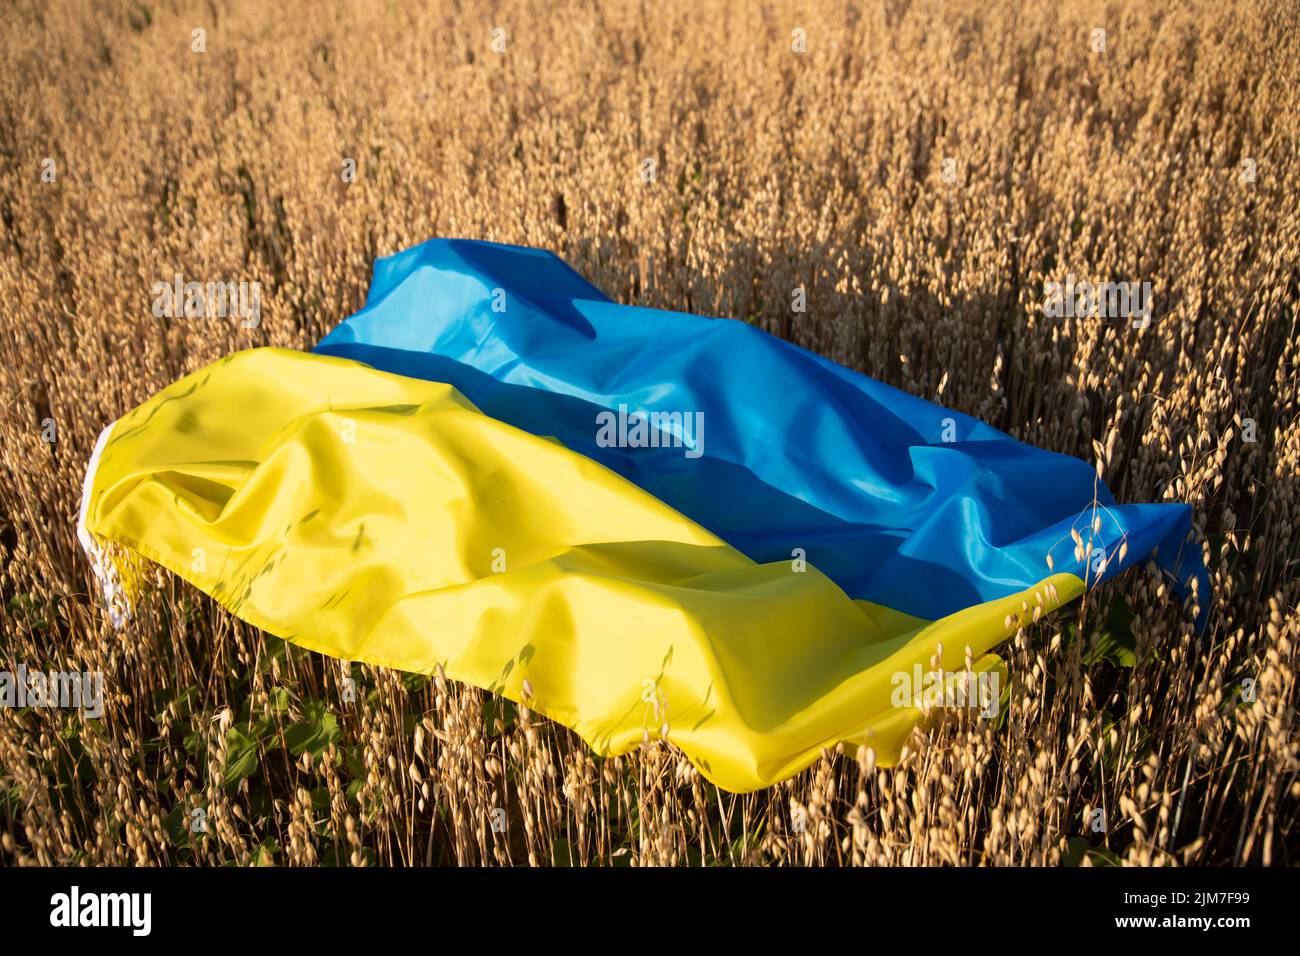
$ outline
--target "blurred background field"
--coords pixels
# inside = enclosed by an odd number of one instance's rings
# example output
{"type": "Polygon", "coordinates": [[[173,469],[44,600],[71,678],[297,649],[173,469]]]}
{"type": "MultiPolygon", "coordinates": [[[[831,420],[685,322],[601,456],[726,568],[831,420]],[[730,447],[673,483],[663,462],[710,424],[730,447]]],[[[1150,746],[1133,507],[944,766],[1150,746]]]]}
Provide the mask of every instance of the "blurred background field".
{"type": "Polygon", "coordinates": [[[16,2],[0,18],[0,666],[103,671],[104,718],[52,710],[0,709],[0,864],[204,864],[1294,864],[1300,861],[1300,745],[1296,732],[1300,524],[1297,301],[1300,297],[1300,5],[1256,2],[718,2],[184,3],[16,2]],[[980,417],[1028,442],[1096,462],[1118,500],[1193,503],[1215,591],[1204,644],[1154,574],[1137,572],[1020,632],[1004,652],[1014,681],[1000,721],[939,720],[895,769],[834,753],[791,782],[743,798],[715,790],[666,745],[603,761],[567,731],[471,687],[320,658],[254,630],[162,572],[127,629],[115,631],[95,599],[74,526],[86,460],[100,428],[168,383],[236,349],[265,345],[305,348],[363,303],[372,259],[436,235],[479,238],[551,248],[618,301],[740,318],[910,392],[980,417]],[[152,286],[178,274],[200,281],[261,283],[261,324],[154,317],[152,286]],[[1076,280],[1151,282],[1151,325],[1044,315],[1044,283],[1076,280]]]}

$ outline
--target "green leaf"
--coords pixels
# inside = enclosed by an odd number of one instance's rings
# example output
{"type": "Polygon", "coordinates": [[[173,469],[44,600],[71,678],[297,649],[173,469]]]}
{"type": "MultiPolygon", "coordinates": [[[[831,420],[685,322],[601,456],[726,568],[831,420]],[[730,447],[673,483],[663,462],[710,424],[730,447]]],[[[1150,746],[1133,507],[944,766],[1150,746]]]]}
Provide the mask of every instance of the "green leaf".
{"type": "Polygon", "coordinates": [[[489,736],[498,736],[506,731],[516,719],[517,709],[513,702],[503,697],[492,696],[485,702],[483,710],[485,723],[489,736]]]}
{"type": "Polygon", "coordinates": [[[164,827],[171,843],[178,848],[189,848],[193,843],[201,838],[204,834],[193,832],[194,810],[206,810],[206,803],[202,801],[192,805],[178,803],[163,819],[164,827]]]}
{"type": "Polygon", "coordinates": [[[1087,856],[1094,867],[1103,866],[1121,866],[1121,861],[1118,855],[1112,851],[1103,847],[1097,847],[1088,849],[1087,856]]]}
{"type": "Polygon", "coordinates": [[[45,603],[31,592],[23,592],[12,597],[7,603],[7,608],[12,615],[33,630],[45,629],[48,623],[46,614],[45,603]]]}
{"type": "Polygon", "coordinates": [[[252,866],[259,867],[276,867],[276,856],[281,850],[275,839],[267,837],[258,848],[252,859],[252,866]]]}
{"type": "Polygon", "coordinates": [[[195,711],[195,704],[200,699],[201,693],[197,685],[190,685],[183,690],[175,692],[165,689],[155,690],[152,695],[156,721],[162,723],[162,716],[168,704],[172,702],[176,703],[176,721],[188,720],[195,711]]]}
{"type": "Polygon", "coordinates": [[[231,727],[226,734],[227,753],[224,771],[224,783],[227,788],[232,787],[256,772],[258,765],[258,741],[246,735],[238,727],[231,727]]]}
{"type": "Polygon", "coordinates": [[[551,855],[553,867],[571,867],[575,865],[572,856],[572,850],[568,840],[563,838],[557,838],[552,845],[551,855]]]}
{"type": "Polygon", "coordinates": [[[268,695],[268,704],[271,711],[275,713],[285,713],[289,708],[291,701],[290,695],[288,689],[283,687],[275,687],[268,695]]]}
{"type": "Polygon", "coordinates": [[[1079,867],[1084,861],[1085,857],[1093,867],[1107,866],[1121,866],[1121,861],[1117,854],[1102,846],[1092,847],[1083,836],[1074,836],[1068,841],[1067,848],[1062,858],[1062,864],[1067,867],[1079,867]]]}
{"type": "Polygon", "coordinates": [[[412,694],[418,693],[430,685],[430,676],[411,672],[404,672],[401,677],[402,682],[406,691],[412,694]]]}
{"type": "Polygon", "coordinates": [[[1062,857],[1062,865],[1071,868],[1079,866],[1088,848],[1087,839],[1077,836],[1069,839],[1066,850],[1062,857]]]}
{"type": "Polygon", "coordinates": [[[337,717],[328,711],[323,703],[318,701],[308,701],[304,707],[304,719],[290,726],[285,733],[285,740],[295,758],[306,752],[317,758],[330,745],[341,739],[342,733],[339,727],[337,717]]]}
{"type": "Polygon", "coordinates": [[[1131,625],[1135,616],[1128,604],[1121,598],[1116,598],[1111,604],[1104,622],[1085,658],[1086,663],[1091,665],[1103,660],[1123,668],[1132,668],[1136,662],[1136,639],[1132,632],[1131,625]]]}

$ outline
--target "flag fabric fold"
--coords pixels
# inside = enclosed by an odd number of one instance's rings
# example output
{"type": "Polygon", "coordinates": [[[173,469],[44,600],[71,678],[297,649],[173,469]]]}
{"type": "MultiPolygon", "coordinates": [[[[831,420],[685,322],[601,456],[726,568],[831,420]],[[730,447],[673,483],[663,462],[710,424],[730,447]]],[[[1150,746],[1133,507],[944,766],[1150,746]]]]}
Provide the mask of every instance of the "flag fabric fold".
{"type": "Polygon", "coordinates": [[[622,754],[655,737],[679,747],[709,781],[738,792],[785,780],[835,744],[872,747],[882,765],[896,761],[911,730],[931,706],[996,710],[1003,667],[991,652],[1022,624],[1152,555],[1184,593],[1194,585],[1202,621],[1210,593],[1186,505],[1118,505],[1085,462],[1029,447],[980,422],[889,388],[737,322],[616,305],[550,253],[485,243],[437,240],[379,261],[367,305],[308,353],[266,348],[238,352],[171,385],[104,430],[85,480],[79,534],[119,624],[139,599],[142,562],[156,562],[195,585],[245,621],[297,644],[342,659],[447,676],[499,693],[574,729],[598,754],[622,754]]]}
{"type": "Polygon", "coordinates": [[[787,560],[795,547],[851,595],[932,620],[1031,587],[1052,569],[1071,573],[1093,585],[1153,556],[1183,599],[1199,590],[1198,625],[1208,614],[1209,589],[1199,545],[1191,542],[1191,507],[1184,504],[1118,505],[1091,465],[1019,442],[985,423],[896,390],[741,322],[614,304],[550,252],[465,240],[432,240],[377,262],[367,304],[318,343],[317,352],[351,358],[391,372],[451,383],[484,412],[537,434],[554,435],[568,447],[601,462],[759,561],[787,560]],[[622,427],[611,444],[598,423],[640,416],[652,446],[631,441],[622,427]],[[698,447],[685,447],[672,424],[701,423],[698,447]],[[667,428],[648,427],[656,414],[667,428]]]}
{"type": "Polygon", "coordinates": [[[998,666],[982,656],[1021,621],[1024,606],[1050,609],[1082,592],[1077,578],[1060,574],[1013,598],[972,607],[933,623],[852,599],[814,567],[757,563],[597,462],[482,414],[448,385],[393,375],[349,361],[277,349],[258,349],[235,354],[176,383],[114,423],[106,436],[83,504],[86,533],[101,546],[130,604],[138,587],[128,555],[155,562],[188,580],[248,623],[330,656],[428,674],[441,665],[447,675],[524,702],[540,712],[574,729],[600,754],[620,754],[661,735],[682,749],[706,777],[733,791],[753,790],[791,775],[838,741],[874,746],[885,763],[895,759],[919,713],[921,686],[900,701],[894,676],[932,670],[963,671],[970,653],[979,672],[998,666]]]}

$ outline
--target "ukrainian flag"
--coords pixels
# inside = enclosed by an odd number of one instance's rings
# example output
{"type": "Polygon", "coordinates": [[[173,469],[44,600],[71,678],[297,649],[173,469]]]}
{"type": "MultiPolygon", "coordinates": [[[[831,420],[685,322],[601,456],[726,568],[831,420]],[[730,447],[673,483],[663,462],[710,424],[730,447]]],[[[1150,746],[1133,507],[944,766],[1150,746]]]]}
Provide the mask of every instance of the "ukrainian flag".
{"type": "Polygon", "coordinates": [[[138,598],[141,560],[168,567],[253,625],[326,655],[461,680],[500,693],[572,728],[599,754],[620,754],[659,736],[679,747],[709,780],[735,792],[762,788],[796,773],[836,743],[873,747],[880,763],[893,763],[923,710],[912,674],[1002,673],[990,651],[1032,615],[1050,611],[1127,566],[1154,556],[1183,595],[1194,591],[1203,621],[1209,592],[1187,505],[1117,505],[1086,463],[1026,446],[978,421],[898,392],[738,322],[615,305],[550,253],[478,242],[433,241],[378,262],[368,304],[308,353],[264,348],[234,354],[175,383],[104,430],[87,473],[80,532],[116,620],[125,621],[138,598]]]}

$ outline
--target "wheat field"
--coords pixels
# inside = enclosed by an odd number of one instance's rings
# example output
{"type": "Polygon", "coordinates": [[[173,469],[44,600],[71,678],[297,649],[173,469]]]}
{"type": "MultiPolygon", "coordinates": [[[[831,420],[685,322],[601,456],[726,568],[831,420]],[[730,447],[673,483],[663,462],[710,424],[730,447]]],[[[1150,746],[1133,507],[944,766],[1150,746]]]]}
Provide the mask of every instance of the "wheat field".
{"type": "Polygon", "coordinates": [[[313,3],[16,1],[0,20],[0,668],[102,672],[103,716],[36,707],[0,709],[0,865],[1293,865],[1300,862],[1300,741],[1296,733],[1300,583],[1300,334],[1300,6],[1294,3],[955,0],[951,2],[587,2],[313,3]],[[979,417],[1029,443],[1095,462],[1118,500],[1190,502],[1215,592],[1203,638],[1153,571],[1139,569],[1023,629],[1003,648],[1013,685],[1003,720],[934,719],[895,768],[829,750],[815,767],[767,791],[739,797],[713,788],[666,743],[602,760],[566,730],[473,687],[323,658],[256,631],[173,577],[158,571],[127,628],[111,626],[74,533],[85,465],[99,429],[174,380],[241,347],[307,347],[363,303],[373,259],[434,236],[472,237],[550,248],[617,301],[742,319],[914,394],[979,417]],[[151,288],[174,277],[261,284],[260,322],[156,317],[151,288]],[[1045,313],[1044,288],[1067,279],[1150,283],[1150,325],[1045,313]]]}

